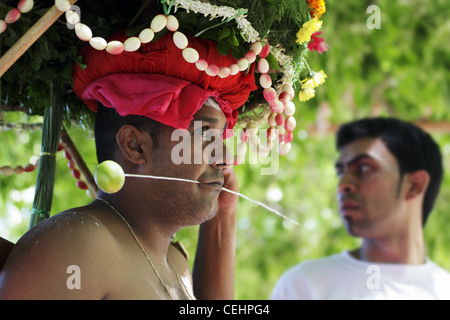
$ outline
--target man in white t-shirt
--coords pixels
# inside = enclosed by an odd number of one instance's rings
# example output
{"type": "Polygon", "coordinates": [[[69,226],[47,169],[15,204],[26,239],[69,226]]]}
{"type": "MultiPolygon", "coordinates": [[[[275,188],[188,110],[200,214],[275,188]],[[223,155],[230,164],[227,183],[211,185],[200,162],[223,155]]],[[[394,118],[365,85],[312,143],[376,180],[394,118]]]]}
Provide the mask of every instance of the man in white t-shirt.
{"type": "Polygon", "coordinates": [[[392,118],[376,118],[356,121],[342,126],[337,133],[337,149],[341,153],[335,165],[339,180],[338,195],[340,215],[349,234],[363,239],[361,247],[325,258],[303,262],[287,271],[279,280],[272,293],[271,299],[450,299],[450,273],[434,263],[427,258],[423,234],[423,229],[437,197],[443,176],[442,157],[438,146],[429,135],[415,125],[392,118]]]}

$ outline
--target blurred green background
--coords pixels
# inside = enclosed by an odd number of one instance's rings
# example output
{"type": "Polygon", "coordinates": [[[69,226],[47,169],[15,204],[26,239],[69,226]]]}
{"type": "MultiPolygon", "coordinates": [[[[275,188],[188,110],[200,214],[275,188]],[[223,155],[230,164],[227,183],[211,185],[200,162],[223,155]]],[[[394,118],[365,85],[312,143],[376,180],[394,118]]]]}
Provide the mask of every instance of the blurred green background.
{"type": "MultiPolygon", "coordinates": [[[[338,216],[336,193],[336,179],[333,165],[337,155],[334,145],[334,128],[341,123],[367,116],[388,115],[423,123],[441,145],[446,173],[439,198],[425,230],[429,257],[450,271],[450,238],[448,209],[450,205],[450,99],[449,95],[450,71],[450,2],[443,0],[428,2],[413,0],[375,1],[344,0],[340,1],[326,1],[327,11],[321,18],[324,22],[321,35],[329,45],[329,50],[321,55],[316,52],[309,54],[308,61],[314,71],[324,70],[328,75],[327,82],[317,90],[316,98],[301,104],[297,99],[297,128],[291,153],[280,159],[278,172],[274,175],[261,175],[261,169],[268,166],[263,164],[245,164],[236,168],[241,192],[253,199],[261,201],[299,222],[299,227],[243,199],[239,203],[237,234],[236,299],[267,299],[279,277],[290,267],[305,260],[318,258],[357,246],[359,240],[348,236],[338,216]],[[365,12],[372,3],[380,8],[380,29],[368,29],[367,21],[372,13],[365,12]]],[[[25,233],[28,228],[36,178],[35,172],[9,176],[0,175],[0,236],[15,242],[25,233]]],[[[17,128],[10,130],[0,130],[0,166],[25,165],[40,153],[41,133],[39,129],[32,131],[17,128]]],[[[85,205],[91,201],[86,192],[77,188],[64,156],[61,152],[57,158],[57,174],[52,215],[71,207],[85,205]]],[[[74,127],[69,133],[93,173],[96,161],[92,134],[74,127]]],[[[195,253],[198,227],[184,229],[176,235],[193,257],[195,253]]],[[[43,121],[38,117],[29,117],[15,112],[1,112],[0,121],[16,123],[33,123],[43,121]]]]}

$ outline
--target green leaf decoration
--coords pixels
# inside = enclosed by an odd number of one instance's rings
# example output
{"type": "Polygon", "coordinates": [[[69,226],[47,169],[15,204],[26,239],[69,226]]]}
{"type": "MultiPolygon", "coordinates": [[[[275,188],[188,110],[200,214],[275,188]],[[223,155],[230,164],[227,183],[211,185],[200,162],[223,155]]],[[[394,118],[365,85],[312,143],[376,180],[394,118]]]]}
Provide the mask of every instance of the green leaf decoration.
{"type": "Polygon", "coordinates": [[[275,57],[272,53],[268,53],[270,54],[266,57],[267,62],[268,60],[269,66],[270,68],[275,70],[279,70],[280,68],[279,64],[275,57]]]}

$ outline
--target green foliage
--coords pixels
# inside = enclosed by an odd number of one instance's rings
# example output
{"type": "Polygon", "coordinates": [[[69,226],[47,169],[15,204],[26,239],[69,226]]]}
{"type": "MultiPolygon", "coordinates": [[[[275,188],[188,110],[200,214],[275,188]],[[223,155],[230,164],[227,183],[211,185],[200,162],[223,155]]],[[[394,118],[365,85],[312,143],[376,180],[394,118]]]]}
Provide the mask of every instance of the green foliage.
{"type": "MultiPolygon", "coordinates": [[[[28,230],[37,177],[37,169],[30,173],[24,172],[19,175],[4,176],[0,174],[0,235],[15,242],[28,230]]],[[[34,164],[39,157],[41,150],[41,130],[26,131],[15,128],[7,131],[0,131],[1,142],[6,151],[0,153],[0,166],[8,165],[14,167],[20,165],[24,166],[30,162],[34,164]]],[[[58,152],[56,160],[55,184],[51,216],[69,208],[84,205],[91,201],[86,192],[75,187],[76,181],[67,165],[68,161],[64,156],[62,152],[58,152]]],[[[91,171],[94,172],[96,165],[94,142],[90,134],[79,128],[70,129],[71,136],[91,171]]],[[[29,117],[21,113],[5,112],[0,114],[3,121],[17,123],[42,123],[43,119],[37,116],[29,117]]]]}
{"type": "Polygon", "coordinates": [[[228,19],[223,21],[220,19],[211,19],[211,18],[196,14],[193,12],[178,11],[175,15],[180,23],[182,31],[195,35],[201,38],[210,39],[217,42],[218,51],[224,55],[228,55],[231,51],[235,58],[239,59],[243,57],[248,50],[248,45],[236,26],[233,19],[228,19]]]}
{"type": "Polygon", "coordinates": [[[450,11],[450,3],[444,0],[434,1],[431,5],[418,0],[408,1],[391,1],[381,0],[374,3],[380,7],[381,29],[369,29],[366,23],[371,14],[366,12],[369,1],[326,1],[327,11],[322,17],[323,25],[321,35],[330,46],[326,55],[310,54],[308,62],[315,71],[318,64],[330,76],[325,84],[317,91],[317,98],[305,103],[309,121],[315,117],[320,103],[326,101],[331,109],[330,122],[341,123],[357,118],[373,115],[390,115],[413,121],[422,120],[450,120],[449,100],[450,96],[450,42],[450,22],[444,13],[450,11]]]}
{"type": "Polygon", "coordinates": [[[294,57],[294,60],[299,60],[299,58],[305,54],[306,48],[295,45],[296,39],[296,34],[303,24],[310,19],[307,1],[299,0],[260,0],[256,1],[252,0],[215,0],[213,4],[220,5],[231,6],[237,8],[248,8],[247,18],[259,33],[262,38],[267,37],[270,43],[275,44],[280,43],[285,44],[286,51],[294,57]]]}

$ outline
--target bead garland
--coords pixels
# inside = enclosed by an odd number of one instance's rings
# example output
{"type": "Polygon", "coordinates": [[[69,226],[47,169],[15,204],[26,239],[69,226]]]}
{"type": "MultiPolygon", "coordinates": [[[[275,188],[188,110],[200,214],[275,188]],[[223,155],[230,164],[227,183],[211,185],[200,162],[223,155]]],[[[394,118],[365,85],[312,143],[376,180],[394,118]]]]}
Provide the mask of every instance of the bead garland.
{"type": "MultiPolygon", "coordinates": [[[[79,189],[87,191],[90,197],[96,197],[90,194],[88,186],[86,182],[81,179],[81,175],[80,171],[76,167],[75,162],[73,161],[71,156],[69,152],[65,148],[63,144],[59,144],[57,150],[58,152],[64,150],[64,156],[68,161],[67,167],[71,170],[73,177],[77,180],[76,185],[79,189]]],[[[15,174],[20,174],[24,172],[33,172],[37,168],[39,163],[39,158],[35,164],[30,163],[24,166],[19,165],[13,168],[12,166],[6,166],[0,167],[0,174],[8,176],[15,174]]]]}
{"type": "Polygon", "coordinates": [[[15,129],[23,130],[28,131],[32,131],[40,129],[42,129],[42,123],[15,123],[5,122],[1,120],[0,121],[0,131],[5,131],[15,129]]]}
{"type": "Polygon", "coordinates": [[[81,179],[81,172],[76,168],[76,164],[75,163],[72,159],[72,157],[68,151],[65,148],[63,144],[59,144],[58,151],[63,150],[64,157],[68,160],[67,166],[71,171],[73,176],[76,180],[76,185],[79,189],[84,190],[86,190],[87,194],[92,198],[95,198],[95,195],[91,194],[91,193],[86,182],[85,181],[81,179]]]}
{"type": "MultiPolygon", "coordinates": [[[[151,42],[154,38],[155,34],[166,28],[173,33],[173,41],[176,47],[182,51],[182,55],[186,62],[194,64],[198,70],[203,71],[210,76],[218,76],[222,78],[235,75],[240,71],[245,71],[256,60],[256,56],[262,52],[263,47],[263,43],[260,41],[253,43],[244,58],[239,59],[236,63],[228,66],[219,66],[212,64],[208,64],[207,60],[201,59],[197,50],[189,46],[188,38],[181,32],[177,31],[179,27],[179,23],[176,17],[172,15],[165,16],[164,14],[160,14],[154,17],[149,27],[142,30],[138,37],[131,37],[123,42],[113,40],[109,42],[100,37],[94,37],[91,28],[80,22],[80,16],[74,11],[70,10],[70,4],[68,0],[56,0],[56,3],[60,2],[66,4],[57,5],[58,9],[66,12],[66,18],[69,23],[74,25],[75,32],[79,39],[90,43],[93,48],[100,51],[104,50],[113,55],[118,55],[124,52],[132,52],[136,51],[144,44],[151,42]]],[[[268,46],[264,56],[260,55],[259,69],[265,76],[261,82],[264,88],[271,86],[272,82],[267,72],[269,71],[269,65],[266,58],[269,53],[268,46]]]]}
{"type": "MultiPolygon", "coordinates": [[[[9,166],[4,166],[0,167],[0,174],[8,176],[15,174],[20,174],[24,172],[33,172],[38,165],[39,159],[34,163],[29,163],[23,166],[19,165],[15,167],[9,166]]],[[[5,131],[15,129],[19,127],[20,130],[36,130],[42,128],[42,123],[27,124],[27,123],[22,124],[10,123],[0,120],[0,131],[5,131]]]]}
{"type": "Polygon", "coordinates": [[[6,29],[8,24],[11,24],[15,22],[20,19],[22,13],[26,13],[30,11],[31,11],[34,6],[34,1],[32,0],[20,0],[18,4],[17,8],[11,9],[6,15],[4,19],[0,20],[0,34],[4,32],[6,29]]]}
{"type": "Polygon", "coordinates": [[[24,172],[33,172],[38,165],[39,161],[38,159],[35,164],[29,163],[27,165],[23,166],[20,165],[13,168],[14,167],[8,166],[4,166],[0,167],[0,174],[7,176],[9,176],[15,174],[20,174],[24,172]]]}

